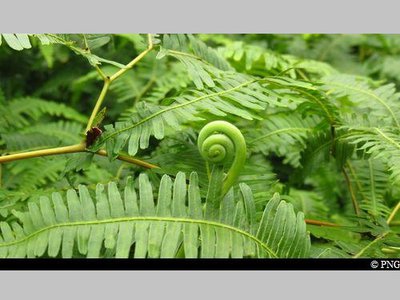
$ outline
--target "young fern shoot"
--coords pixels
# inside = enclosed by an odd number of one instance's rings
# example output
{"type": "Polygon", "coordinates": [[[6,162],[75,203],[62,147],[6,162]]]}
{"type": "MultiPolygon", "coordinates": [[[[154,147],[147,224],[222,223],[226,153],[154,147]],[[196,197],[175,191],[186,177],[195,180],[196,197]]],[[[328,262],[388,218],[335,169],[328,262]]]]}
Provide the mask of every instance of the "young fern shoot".
{"type": "Polygon", "coordinates": [[[232,163],[232,165],[223,181],[222,194],[226,194],[235,182],[238,177],[241,170],[244,166],[246,158],[246,145],[244,137],[238,128],[230,123],[225,121],[215,121],[210,123],[209,123],[200,131],[198,139],[198,147],[203,158],[209,163],[215,164],[223,166],[228,163],[232,163]]]}

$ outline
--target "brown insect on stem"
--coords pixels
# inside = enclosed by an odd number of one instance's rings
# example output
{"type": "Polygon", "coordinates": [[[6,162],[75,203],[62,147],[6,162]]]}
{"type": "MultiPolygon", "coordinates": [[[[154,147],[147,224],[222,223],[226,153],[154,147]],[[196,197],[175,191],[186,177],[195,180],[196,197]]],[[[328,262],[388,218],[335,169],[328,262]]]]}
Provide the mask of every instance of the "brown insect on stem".
{"type": "Polygon", "coordinates": [[[95,141],[101,136],[102,132],[102,131],[100,128],[96,127],[92,127],[91,129],[87,131],[86,136],[86,146],[87,148],[94,144],[95,141]]]}

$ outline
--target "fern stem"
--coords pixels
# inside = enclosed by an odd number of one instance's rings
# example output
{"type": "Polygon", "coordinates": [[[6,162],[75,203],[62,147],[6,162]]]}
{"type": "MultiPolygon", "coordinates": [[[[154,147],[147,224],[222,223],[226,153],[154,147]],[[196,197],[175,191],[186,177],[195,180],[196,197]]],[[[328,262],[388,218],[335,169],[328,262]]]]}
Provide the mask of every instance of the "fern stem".
{"type": "Polygon", "coordinates": [[[396,142],[396,141],[389,137],[383,132],[378,128],[376,127],[374,127],[375,131],[391,144],[395,146],[396,148],[400,149],[400,144],[396,142]]]}
{"type": "Polygon", "coordinates": [[[86,127],[85,132],[86,132],[91,129],[94,120],[99,111],[102,104],[107,93],[111,82],[109,78],[107,76],[104,80],[104,84],[100,94],[97,100],[94,108],[92,112],[86,127]]]}
{"type": "MultiPolygon", "coordinates": [[[[44,149],[35,151],[25,152],[10,155],[0,156],[0,164],[3,163],[19,160],[45,156],[66,154],[71,153],[85,152],[89,152],[85,147],[85,143],[80,143],[82,144],[77,144],[69,146],[54,148],[44,149]]],[[[157,166],[141,160],[136,159],[132,157],[124,155],[118,155],[117,158],[119,160],[134,164],[149,169],[160,168],[157,166]]],[[[103,156],[107,156],[107,152],[104,150],[98,150],[95,154],[103,156]]]]}
{"type": "Polygon", "coordinates": [[[153,50],[153,45],[151,41],[151,38],[149,38],[149,44],[147,49],[142,52],[122,69],[121,69],[114,74],[110,77],[110,82],[114,81],[116,79],[125,73],[130,69],[144,57],[152,50],[153,50]]]}
{"type": "Polygon", "coordinates": [[[104,81],[105,79],[106,81],[107,77],[103,71],[102,72],[101,68],[96,65],[95,67],[97,71],[104,81]]]}
{"type": "MultiPolygon", "coordinates": [[[[119,160],[131,163],[142,167],[150,169],[159,168],[158,166],[154,165],[144,161],[136,159],[132,157],[124,155],[118,155],[117,158],[119,160]]],[[[104,150],[99,150],[96,154],[107,157],[108,155],[106,151],[104,150]]]]}
{"type": "Polygon", "coordinates": [[[342,171],[343,173],[350,193],[353,206],[355,212],[358,217],[360,214],[359,207],[354,191],[349,177],[345,168],[343,166],[342,171]]]}
{"type": "Polygon", "coordinates": [[[198,56],[192,54],[179,51],[169,49],[168,52],[170,55],[176,58],[180,56],[184,56],[192,58],[202,62],[203,63],[212,67],[212,64],[204,59],[198,56]]]}
{"type": "Polygon", "coordinates": [[[368,159],[369,178],[370,182],[371,196],[372,212],[371,212],[374,217],[375,217],[378,215],[377,206],[377,202],[375,189],[375,185],[376,181],[374,177],[373,167],[372,164],[371,159],[368,159]]]}
{"type": "Polygon", "coordinates": [[[341,225],[329,222],[322,221],[309,219],[304,219],[305,223],[311,225],[327,226],[330,227],[340,227],[341,225]]]}
{"type": "Polygon", "coordinates": [[[357,175],[352,164],[351,164],[349,160],[348,162],[347,160],[346,165],[348,168],[349,169],[354,181],[355,181],[356,186],[358,189],[358,194],[359,192],[362,198],[366,198],[366,197],[363,191],[362,187],[360,183],[360,180],[357,175]]]}
{"type": "Polygon", "coordinates": [[[386,232],[380,235],[375,239],[369,243],[356,254],[352,257],[354,258],[358,258],[361,257],[362,254],[370,247],[386,236],[389,232],[386,232]]]}
{"type": "Polygon", "coordinates": [[[153,85],[156,81],[156,79],[154,75],[152,75],[152,76],[145,86],[143,88],[136,97],[133,102],[133,105],[134,107],[147,92],[153,85]]]}
{"type": "Polygon", "coordinates": [[[14,161],[18,160],[44,156],[55,155],[71,153],[84,152],[85,150],[85,144],[81,143],[82,144],[77,144],[69,146],[53,148],[45,149],[34,151],[8,155],[0,157],[0,163],[2,163],[14,161]]]}
{"type": "Polygon", "coordinates": [[[148,45],[147,49],[142,52],[130,62],[124,67],[126,68],[121,69],[109,77],[104,74],[100,68],[96,68],[102,78],[104,79],[104,84],[101,92],[97,100],[94,108],[89,119],[85,132],[87,132],[92,127],[94,119],[99,111],[101,106],[108,91],[110,84],[119,77],[121,76],[134,66],[137,63],[152,50],[154,46],[152,41],[151,34],[148,34],[148,45]]]}
{"type": "Polygon", "coordinates": [[[387,224],[390,225],[390,224],[394,218],[396,214],[400,209],[400,201],[399,201],[389,216],[387,220],[387,224]]]}

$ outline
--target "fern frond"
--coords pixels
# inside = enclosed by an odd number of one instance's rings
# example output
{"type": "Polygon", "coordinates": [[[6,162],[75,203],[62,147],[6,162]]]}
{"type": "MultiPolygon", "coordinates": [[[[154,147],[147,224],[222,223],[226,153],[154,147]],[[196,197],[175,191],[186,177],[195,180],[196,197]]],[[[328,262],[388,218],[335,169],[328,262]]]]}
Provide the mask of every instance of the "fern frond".
{"type": "Polygon", "coordinates": [[[1,134],[1,139],[5,145],[5,149],[0,152],[15,152],[22,151],[37,150],[43,148],[48,148],[58,146],[59,140],[53,137],[41,134],[36,132],[29,134],[25,134],[16,132],[14,133],[7,133],[1,134]]]}
{"type": "MultiPolygon", "coordinates": [[[[189,131],[189,134],[185,133],[177,136],[169,137],[160,142],[157,149],[152,152],[150,162],[159,166],[162,174],[168,174],[172,175],[178,173],[178,171],[184,172],[188,175],[195,170],[199,178],[199,185],[202,191],[206,189],[209,181],[206,162],[200,154],[196,142],[197,136],[189,131]]],[[[240,174],[238,182],[244,183],[250,187],[253,193],[254,201],[257,208],[257,213],[262,212],[267,200],[271,198],[274,193],[278,191],[272,188],[277,182],[276,176],[273,172],[271,167],[266,159],[260,155],[254,155],[248,158],[247,162],[240,174]]]]}
{"type": "Polygon", "coordinates": [[[26,97],[22,98],[17,98],[8,102],[6,108],[8,113],[0,116],[0,124],[3,128],[12,127],[20,128],[29,125],[31,121],[26,117],[28,117],[36,121],[44,115],[63,117],[68,120],[75,121],[82,124],[86,122],[87,117],[78,112],[74,109],[65,105],[65,104],[32,97],[26,97]]]}
{"type": "Polygon", "coordinates": [[[385,201],[385,196],[390,192],[389,190],[390,184],[389,175],[384,164],[379,160],[369,159],[367,160],[361,160],[348,162],[348,164],[354,187],[357,192],[357,196],[361,199],[360,207],[374,217],[388,217],[390,210],[385,201]]]}
{"type": "Polygon", "coordinates": [[[387,224],[385,219],[378,218],[373,222],[366,217],[362,217],[357,219],[359,225],[348,229],[351,231],[363,233],[368,232],[374,237],[372,240],[368,239],[363,239],[361,238],[355,241],[345,241],[345,242],[338,240],[335,241],[336,246],[349,254],[354,258],[373,257],[398,257],[399,253],[398,248],[400,245],[398,232],[392,230],[387,224]]]}
{"type": "Polygon", "coordinates": [[[167,106],[158,106],[141,104],[137,109],[137,114],[131,117],[131,120],[126,122],[118,122],[114,125],[109,125],[105,126],[106,130],[102,135],[97,144],[93,148],[93,150],[99,149],[102,144],[106,143],[107,151],[112,155],[118,153],[128,142],[128,154],[135,155],[139,148],[144,149],[148,147],[150,137],[153,136],[158,139],[163,139],[166,127],[171,127],[176,130],[183,122],[203,120],[199,117],[199,113],[207,112],[216,116],[224,116],[231,114],[250,120],[258,116],[251,112],[261,110],[265,107],[269,98],[265,95],[263,90],[259,84],[253,80],[245,76],[237,75],[233,77],[229,76],[221,80],[217,80],[217,85],[213,88],[201,91],[194,90],[173,98],[174,104],[167,106]]]}
{"type": "Polygon", "coordinates": [[[322,165],[330,161],[334,161],[336,169],[341,170],[348,159],[351,158],[354,152],[354,145],[341,136],[347,136],[340,130],[336,130],[333,128],[318,131],[317,134],[310,136],[307,142],[307,148],[302,153],[300,162],[303,168],[302,172],[304,176],[315,172],[322,165]]]}
{"type": "Polygon", "coordinates": [[[83,130],[83,126],[79,123],[67,121],[60,121],[58,122],[49,122],[45,124],[39,124],[31,126],[20,132],[25,133],[33,133],[37,132],[45,135],[53,137],[58,139],[58,141],[67,144],[72,144],[81,142],[81,138],[79,135],[83,130]]]}
{"type": "Polygon", "coordinates": [[[386,163],[388,168],[391,173],[391,178],[397,182],[400,180],[400,170],[398,167],[400,164],[400,145],[399,130],[392,128],[364,127],[354,127],[342,126],[343,129],[348,130],[344,137],[349,143],[356,145],[356,148],[368,154],[377,159],[379,158],[386,163]]]}
{"type": "Polygon", "coordinates": [[[389,121],[388,125],[393,124],[400,129],[400,107],[399,105],[400,93],[397,93],[394,84],[389,84],[380,86],[375,89],[371,87],[370,79],[366,78],[339,74],[341,75],[333,75],[322,78],[323,85],[322,89],[337,98],[345,98],[352,103],[352,110],[355,110],[359,113],[363,113],[383,119],[385,123],[389,121]],[[390,119],[386,117],[390,115],[390,119]]]}
{"type": "Polygon", "coordinates": [[[7,151],[14,151],[25,150],[25,151],[42,148],[49,148],[64,145],[68,145],[78,143],[81,141],[80,133],[84,130],[82,125],[74,122],[68,122],[60,121],[51,123],[33,125],[25,128],[17,132],[11,132],[2,134],[1,137],[5,143],[7,151]]]}
{"type": "Polygon", "coordinates": [[[284,202],[276,194],[267,204],[262,219],[258,224],[254,217],[255,208],[250,205],[252,200],[251,192],[246,185],[241,185],[241,197],[238,201],[230,191],[221,204],[219,220],[213,221],[205,219],[195,173],[191,174],[188,188],[184,173],[178,173],[174,183],[167,175],[162,178],[156,203],[153,194],[152,187],[146,175],[139,176],[139,191],[135,190],[133,181],[129,179],[123,193],[119,192],[115,183],[109,183],[107,192],[103,185],[98,185],[94,199],[85,186],[79,186],[79,194],[74,190],[68,190],[65,203],[60,193],[54,193],[51,200],[47,197],[41,197],[39,204],[30,203],[26,213],[14,211],[14,215],[20,220],[10,223],[0,222],[0,257],[41,257],[45,256],[66,258],[74,256],[99,257],[109,256],[122,257],[175,257],[181,247],[186,257],[305,257],[309,256],[310,242],[302,215],[296,216],[291,205],[284,202]]]}
{"type": "Polygon", "coordinates": [[[150,162],[155,164],[161,168],[163,174],[174,175],[180,171],[188,175],[195,170],[199,177],[199,186],[205,188],[208,183],[208,178],[205,161],[200,154],[197,146],[195,138],[191,139],[181,134],[179,135],[170,137],[161,141],[156,150],[152,152],[150,162]]]}
{"type": "Polygon", "coordinates": [[[304,79],[302,71],[306,72],[307,74],[328,75],[332,74],[336,72],[331,66],[325,63],[314,60],[301,59],[290,55],[283,55],[269,49],[255,45],[246,44],[242,41],[228,42],[225,46],[220,48],[219,52],[229,60],[239,72],[244,72],[260,76],[278,75],[280,74],[287,73],[289,77],[295,79],[300,77],[304,79]]]}
{"type": "Polygon", "coordinates": [[[279,74],[280,72],[288,70],[290,77],[295,78],[296,76],[295,72],[292,68],[291,64],[285,57],[278,54],[272,51],[264,49],[258,46],[250,45],[246,45],[241,41],[235,41],[237,42],[230,43],[224,47],[220,49],[220,52],[227,58],[233,61],[245,65],[240,69],[251,70],[257,72],[258,69],[265,76],[267,71],[274,75],[279,74]]]}
{"type": "Polygon", "coordinates": [[[160,59],[167,55],[178,59],[186,68],[197,89],[201,90],[206,87],[215,87],[214,78],[220,77],[223,72],[220,71],[231,71],[233,70],[229,63],[213,49],[209,47],[203,42],[192,35],[185,35],[181,34],[173,35],[169,35],[165,34],[163,37],[162,47],[157,56],[160,59]]]}
{"type": "Polygon", "coordinates": [[[5,185],[11,189],[16,189],[20,191],[26,191],[31,190],[50,182],[55,182],[59,180],[61,172],[64,170],[66,162],[65,158],[61,156],[55,156],[57,157],[45,158],[37,158],[29,160],[23,160],[10,163],[9,168],[10,175],[5,178],[5,185]]]}
{"type": "Polygon", "coordinates": [[[249,148],[254,152],[260,152],[266,155],[270,154],[271,152],[275,153],[279,156],[285,157],[284,163],[289,163],[296,167],[299,167],[300,154],[306,147],[306,141],[316,130],[316,125],[320,122],[320,118],[313,116],[303,118],[294,112],[289,114],[285,112],[286,113],[279,113],[267,116],[263,121],[260,121],[259,126],[256,130],[252,129],[248,130],[248,134],[244,131],[245,136],[249,138],[249,148]]]}
{"type": "Polygon", "coordinates": [[[278,184],[278,179],[272,168],[269,161],[261,155],[254,155],[248,158],[247,162],[242,171],[238,179],[238,182],[243,183],[250,187],[253,194],[254,202],[256,208],[257,218],[260,217],[268,200],[277,192],[279,193],[280,191],[278,184]]]}
{"type": "Polygon", "coordinates": [[[326,119],[329,124],[335,124],[337,121],[339,113],[338,109],[327,96],[326,94],[318,90],[319,88],[317,84],[302,80],[297,80],[282,76],[274,76],[272,77],[266,77],[261,80],[263,87],[267,89],[269,94],[272,99],[269,102],[270,106],[273,107],[283,108],[293,110],[297,109],[300,113],[308,115],[312,114],[316,114],[326,119]]]}
{"type": "Polygon", "coordinates": [[[326,130],[324,131],[318,132],[318,134],[310,136],[307,142],[307,147],[301,154],[301,158],[300,162],[303,167],[303,174],[310,174],[314,172],[321,164],[325,163],[330,160],[332,151],[332,145],[333,141],[331,133],[326,130]]]}

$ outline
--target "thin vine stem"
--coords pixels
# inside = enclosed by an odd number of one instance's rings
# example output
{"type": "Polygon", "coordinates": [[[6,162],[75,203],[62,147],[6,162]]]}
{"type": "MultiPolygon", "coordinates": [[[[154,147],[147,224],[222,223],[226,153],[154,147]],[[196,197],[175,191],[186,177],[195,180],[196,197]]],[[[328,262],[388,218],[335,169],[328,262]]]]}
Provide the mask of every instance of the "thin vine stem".
{"type": "Polygon", "coordinates": [[[51,148],[33,151],[28,152],[24,152],[16,154],[12,154],[3,156],[0,157],[0,163],[4,163],[9,162],[25,159],[54,155],[83,152],[85,151],[85,144],[82,143],[63,147],[51,148]]]}
{"type": "Polygon", "coordinates": [[[350,178],[344,166],[342,169],[342,172],[344,175],[345,180],[349,190],[353,206],[355,213],[358,216],[360,216],[360,212],[358,203],[350,178]]]}
{"type": "Polygon", "coordinates": [[[104,80],[104,84],[100,94],[97,100],[94,108],[92,112],[86,127],[85,132],[86,132],[91,129],[94,120],[96,116],[99,111],[101,106],[108,91],[109,87],[111,83],[110,79],[107,76],[104,80]]]}
{"type": "MultiPolygon", "coordinates": [[[[142,160],[136,159],[130,156],[120,154],[120,155],[117,156],[116,159],[127,162],[133,164],[149,169],[155,169],[160,167],[142,160]]],[[[108,156],[107,152],[104,150],[100,150],[95,153],[95,154],[106,157],[108,156]]]]}
{"type": "Polygon", "coordinates": [[[104,81],[104,84],[101,92],[97,100],[88,122],[86,128],[85,133],[92,127],[94,119],[98,113],[110,87],[111,83],[124,74],[129,70],[148,54],[149,52],[153,50],[154,46],[152,40],[151,34],[148,34],[148,45],[147,49],[142,52],[130,62],[123,68],[119,70],[111,76],[106,76],[100,68],[96,66],[96,69],[104,81]]]}
{"type": "Polygon", "coordinates": [[[304,219],[305,223],[311,225],[325,226],[330,227],[340,227],[341,225],[334,223],[323,221],[316,220],[310,219],[304,219]]]}
{"type": "Polygon", "coordinates": [[[385,232],[385,233],[379,235],[379,236],[369,243],[356,254],[352,257],[355,258],[360,258],[365,251],[380,240],[384,238],[389,232],[385,232]]]}
{"type": "MultiPolygon", "coordinates": [[[[84,152],[89,152],[86,148],[84,143],[77,144],[63,147],[52,148],[14,154],[7,155],[3,156],[0,156],[0,164],[8,162],[38,157],[66,154],[84,152]]],[[[125,155],[120,154],[116,158],[116,159],[150,169],[159,168],[159,167],[150,163],[125,155]]],[[[107,156],[107,152],[104,150],[100,150],[94,153],[101,156],[107,156]]]]}
{"type": "Polygon", "coordinates": [[[151,45],[145,50],[141,53],[134,59],[129,63],[124,67],[126,68],[121,69],[111,76],[110,79],[111,82],[115,80],[119,77],[125,73],[130,69],[144,57],[153,49],[153,45],[151,45]]]}
{"type": "Polygon", "coordinates": [[[389,216],[387,220],[387,223],[389,226],[392,222],[395,216],[400,209],[400,201],[399,201],[389,216]]]}

